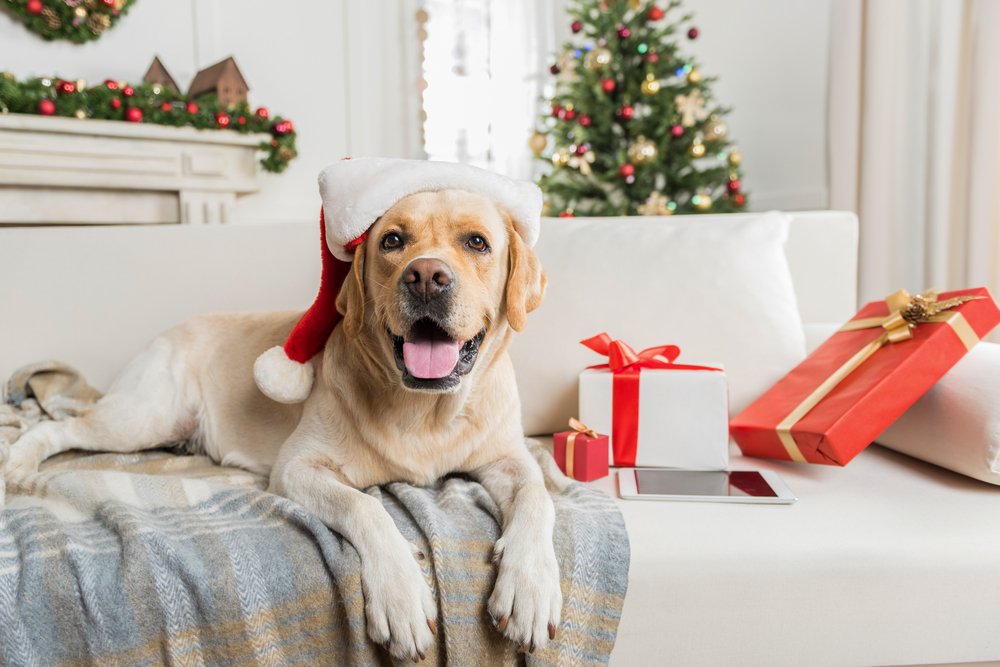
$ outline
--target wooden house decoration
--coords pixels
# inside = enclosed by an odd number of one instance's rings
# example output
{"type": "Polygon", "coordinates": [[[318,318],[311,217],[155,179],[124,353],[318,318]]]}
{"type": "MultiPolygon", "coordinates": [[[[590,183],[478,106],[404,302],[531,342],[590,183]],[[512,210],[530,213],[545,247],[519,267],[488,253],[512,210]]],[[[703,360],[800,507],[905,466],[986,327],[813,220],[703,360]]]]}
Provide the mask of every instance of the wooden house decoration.
{"type": "Polygon", "coordinates": [[[249,89],[232,56],[224,60],[198,72],[192,82],[187,95],[192,98],[212,92],[216,93],[220,103],[224,107],[229,107],[240,101],[246,101],[249,89]]]}
{"type": "Polygon", "coordinates": [[[176,83],[165,67],[156,55],[149,68],[143,78],[144,83],[159,84],[179,94],[180,90],[176,83]]]}

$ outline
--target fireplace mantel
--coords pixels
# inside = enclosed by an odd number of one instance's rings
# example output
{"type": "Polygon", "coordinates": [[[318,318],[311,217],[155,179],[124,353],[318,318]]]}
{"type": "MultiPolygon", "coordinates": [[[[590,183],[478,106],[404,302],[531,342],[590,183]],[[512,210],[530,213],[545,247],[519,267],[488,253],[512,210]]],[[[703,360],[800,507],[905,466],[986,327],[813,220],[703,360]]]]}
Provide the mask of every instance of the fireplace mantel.
{"type": "Polygon", "coordinates": [[[263,134],[243,135],[233,131],[201,130],[115,121],[5,114],[0,115],[0,225],[36,224],[103,224],[226,223],[234,219],[236,197],[258,191],[256,147],[271,136],[263,134]]]}

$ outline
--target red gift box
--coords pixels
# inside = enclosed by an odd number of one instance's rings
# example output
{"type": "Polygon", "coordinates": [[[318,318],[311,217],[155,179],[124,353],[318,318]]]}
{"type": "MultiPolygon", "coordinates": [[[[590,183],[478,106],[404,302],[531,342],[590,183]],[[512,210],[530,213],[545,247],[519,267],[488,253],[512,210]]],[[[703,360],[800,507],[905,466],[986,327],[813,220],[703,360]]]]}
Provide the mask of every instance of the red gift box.
{"type": "Polygon", "coordinates": [[[609,475],[609,436],[597,434],[575,419],[570,419],[570,427],[576,430],[554,434],[554,458],[559,468],[566,476],[579,481],[591,481],[609,475]]]}
{"type": "Polygon", "coordinates": [[[927,391],[982,338],[1000,322],[1000,310],[987,289],[979,288],[912,297],[904,291],[866,305],[857,315],[788,374],[730,422],[730,433],[745,456],[844,466],[927,391]]]}

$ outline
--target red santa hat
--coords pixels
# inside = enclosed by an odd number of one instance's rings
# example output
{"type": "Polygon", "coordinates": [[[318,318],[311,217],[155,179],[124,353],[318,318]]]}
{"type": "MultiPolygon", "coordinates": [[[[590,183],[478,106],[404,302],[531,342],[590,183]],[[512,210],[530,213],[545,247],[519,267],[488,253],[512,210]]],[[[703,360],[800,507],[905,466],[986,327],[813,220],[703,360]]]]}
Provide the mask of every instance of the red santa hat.
{"type": "Polygon", "coordinates": [[[538,238],[542,198],[540,190],[533,183],[514,180],[473,166],[453,163],[383,158],[343,159],[324,169],[318,177],[323,204],[320,218],[322,253],[322,273],[319,293],[314,303],[298,322],[283,346],[277,346],[264,352],[254,363],[254,378],[261,391],[274,401],[289,404],[302,402],[308,397],[315,379],[311,359],[320,352],[341,317],[335,306],[337,297],[349,271],[355,250],[363,245],[371,225],[397,202],[412,194],[450,189],[457,189],[479,194],[500,204],[511,216],[515,230],[530,248],[538,238]]]}

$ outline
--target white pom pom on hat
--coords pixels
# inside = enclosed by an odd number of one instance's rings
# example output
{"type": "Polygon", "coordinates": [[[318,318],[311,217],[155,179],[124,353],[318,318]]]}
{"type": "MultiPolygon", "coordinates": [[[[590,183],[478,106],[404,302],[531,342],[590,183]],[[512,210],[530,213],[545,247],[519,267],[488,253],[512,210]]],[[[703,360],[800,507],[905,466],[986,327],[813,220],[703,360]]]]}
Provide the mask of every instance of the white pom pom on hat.
{"type": "Polygon", "coordinates": [[[322,261],[321,286],[315,302],[299,321],[283,346],[277,346],[263,353],[254,364],[254,377],[259,389],[270,398],[281,403],[300,403],[308,397],[314,380],[314,371],[311,360],[322,349],[340,318],[336,305],[337,295],[348,273],[356,249],[363,246],[369,228],[398,201],[412,194],[450,189],[469,191],[495,201],[511,215],[515,230],[529,247],[533,247],[538,238],[542,203],[541,191],[534,183],[519,181],[465,164],[385,158],[346,158],[322,170],[318,180],[323,204],[320,217],[322,261]]]}

